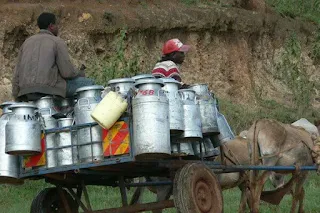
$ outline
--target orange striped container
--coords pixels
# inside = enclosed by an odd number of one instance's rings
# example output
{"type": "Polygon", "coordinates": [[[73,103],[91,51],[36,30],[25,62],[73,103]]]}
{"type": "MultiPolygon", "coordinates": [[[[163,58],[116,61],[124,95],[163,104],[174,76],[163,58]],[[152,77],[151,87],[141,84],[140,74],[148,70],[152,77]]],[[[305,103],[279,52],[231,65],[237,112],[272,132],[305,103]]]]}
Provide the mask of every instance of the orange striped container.
{"type": "Polygon", "coordinates": [[[46,165],[45,148],[45,140],[44,133],[42,133],[41,136],[41,153],[37,155],[30,156],[24,157],[23,164],[23,168],[30,168],[35,167],[44,166],[46,165]]]}
{"type": "Polygon", "coordinates": [[[104,155],[105,157],[112,156],[127,154],[130,152],[130,147],[129,143],[130,141],[130,136],[129,125],[124,121],[118,121],[108,130],[104,129],[103,132],[103,147],[104,155]]]}

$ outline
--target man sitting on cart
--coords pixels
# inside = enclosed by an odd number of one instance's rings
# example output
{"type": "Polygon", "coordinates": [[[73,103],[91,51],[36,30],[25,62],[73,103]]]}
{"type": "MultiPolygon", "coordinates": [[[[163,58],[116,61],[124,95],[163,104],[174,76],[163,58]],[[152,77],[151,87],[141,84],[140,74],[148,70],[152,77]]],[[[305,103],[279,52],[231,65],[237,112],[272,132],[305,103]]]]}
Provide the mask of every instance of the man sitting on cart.
{"type": "Polygon", "coordinates": [[[45,96],[50,95],[63,98],[68,97],[72,97],[76,89],[85,86],[93,85],[94,83],[91,79],[85,78],[84,69],[84,65],[81,70],[76,70],[72,64],[69,57],[67,45],[61,38],[57,37],[58,33],[58,27],[56,17],[53,13],[42,13],[37,20],[37,24],[41,31],[37,34],[32,36],[25,41],[20,49],[12,83],[12,95],[16,101],[35,101],[45,96]]]}
{"type": "Polygon", "coordinates": [[[190,45],[184,45],[180,40],[175,38],[176,39],[171,39],[167,41],[164,45],[162,50],[162,54],[163,54],[160,60],[155,66],[151,74],[157,78],[173,78],[178,81],[181,82],[181,78],[180,74],[179,67],[184,61],[185,57],[185,53],[190,49],[190,45]]]}

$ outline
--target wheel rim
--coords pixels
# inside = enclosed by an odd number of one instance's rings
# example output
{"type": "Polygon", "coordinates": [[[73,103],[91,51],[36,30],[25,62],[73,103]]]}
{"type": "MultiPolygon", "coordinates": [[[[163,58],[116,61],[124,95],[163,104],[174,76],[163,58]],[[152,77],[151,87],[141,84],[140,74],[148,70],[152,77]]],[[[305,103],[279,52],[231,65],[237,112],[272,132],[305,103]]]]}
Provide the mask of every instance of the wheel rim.
{"type": "Polygon", "coordinates": [[[211,210],[212,206],[213,199],[211,191],[212,191],[210,185],[203,180],[199,180],[195,185],[194,191],[195,199],[196,203],[198,207],[201,212],[208,212],[211,210]]]}

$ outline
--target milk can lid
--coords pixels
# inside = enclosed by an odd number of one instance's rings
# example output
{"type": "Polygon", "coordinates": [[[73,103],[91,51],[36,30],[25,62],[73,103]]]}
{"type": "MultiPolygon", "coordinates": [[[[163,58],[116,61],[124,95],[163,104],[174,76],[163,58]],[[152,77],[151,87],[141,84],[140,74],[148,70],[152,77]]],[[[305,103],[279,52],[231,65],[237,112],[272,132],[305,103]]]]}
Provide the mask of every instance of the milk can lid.
{"type": "Polygon", "coordinates": [[[89,90],[104,90],[104,87],[100,85],[91,85],[93,86],[88,86],[82,87],[78,89],[77,89],[75,93],[76,93],[89,90]]]}
{"type": "Polygon", "coordinates": [[[30,103],[20,102],[15,104],[10,105],[9,109],[17,108],[21,107],[28,108],[32,108],[36,109],[39,108],[35,105],[30,103]]]}
{"type": "Polygon", "coordinates": [[[3,109],[3,108],[17,103],[18,102],[8,101],[6,102],[2,102],[4,103],[0,104],[0,108],[3,109]]]}
{"type": "Polygon", "coordinates": [[[190,92],[194,93],[196,92],[192,89],[181,89],[177,91],[182,92],[190,92]]]}
{"type": "Polygon", "coordinates": [[[140,75],[133,76],[132,79],[134,79],[136,81],[140,79],[147,78],[156,78],[151,74],[138,74],[140,75]]]}
{"type": "Polygon", "coordinates": [[[41,98],[38,100],[49,99],[54,99],[53,96],[45,96],[41,98]]]}
{"type": "Polygon", "coordinates": [[[181,85],[181,83],[173,78],[160,78],[163,82],[164,84],[169,83],[175,83],[181,85]]]}
{"type": "Polygon", "coordinates": [[[154,78],[156,79],[144,79],[140,80],[133,85],[136,87],[143,84],[161,84],[159,85],[164,86],[164,84],[162,80],[158,79],[154,78]]]}
{"type": "Polygon", "coordinates": [[[121,83],[134,83],[135,81],[134,79],[130,78],[116,78],[118,79],[113,79],[108,81],[108,85],[112,84],[121,83]]]}
{"type": "Polygon", "coordinates": [[[69,120],[73,121],[73,118],[61,118],[57,119],[58,123],[60,121],[65,121],[69,120]]]}

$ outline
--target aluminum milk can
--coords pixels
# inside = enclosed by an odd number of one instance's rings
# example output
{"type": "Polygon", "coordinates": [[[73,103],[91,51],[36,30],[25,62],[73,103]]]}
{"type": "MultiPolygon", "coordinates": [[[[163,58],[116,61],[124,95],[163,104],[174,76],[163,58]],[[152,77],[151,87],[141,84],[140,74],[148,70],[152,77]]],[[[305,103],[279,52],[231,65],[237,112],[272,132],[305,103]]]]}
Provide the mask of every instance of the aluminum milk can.
{"type": "Polygon", "coordinates": [[[196,141],[192,142],[192,146],[194,151],[194,154],[199,157],[201,157],[201,150],[202,152],[202,157],[206,156],[205,155],[205,150],[204,145],[202,141],[203,140],[198,140],[200,141],[196,141]],[[200,145],[201,142],[201,147],[200,145]]]}
{"type": "Polygon", "coordinates": [[[79,162],[79,150],[77,142],[78,140],[77,134],[78,132],[74,130],[73,129],[71,133],[72,139],[72,143],[73,147],[72,148],[73,164],[78,164],[79,162]]]}
{"type": "Polygon", "coordinates": [[[112,91],[119,93],[124,99],[126,99],[129,92],[134,86],[135,80],[131,78],[120,78],[118,79],[113,79],[108,82],[108,86],[110,87],[112,91]]]}
{"type": "Polygon", "coordinates": [[[18,155],[25,155],[23,156],[39,154],[41,151],[41,127],[38,116],[35,112],[37,108],[34,104],[24,103],[18,103],[10,106],[9,109],[11,109],[13,113],[10,119],[6,125],[6,131],[5,129],[6,139],[6,150],[5,148],[7,154],[18,155]]]}
{"type": "Polygon", "coordinates": [[[221,145],[226,142],[235,138],[234,134],[231,129],[224,115],[219,112],[218,113],[218,123],[220,132],[219,137],[219,138],[221,145]]]}
{"type": "Polygon", "coordinates": [[[218,151],[217,148],[216,150],[210,138],[206,137],[203,140],[204,147],[205,149],[205,153],[206,157],[209,157],[216,156],[218,151]]]}
{"type": "MultiPolygon", "coordinates": [[[[67,130],[57,133],[57,162],[58,166],[70,165],[73,164],[73,157],[72,150],[73,152],[72,141],[72,135],[70,131],[71,130],[65,129],[67,130]]],[[[72,126],[73,120],[73,118],[60,118],[62,119],[58,119],[58,128],[72,126]]]]}
{"type": "Polygon", "coordinates": [[[64,113],[68,113],[67,116],[68,117],[72,117],[71,113],[72,113],[75,102],[76,101],[72,98],[61,98],[57,100],[56,101],[57,105],[60,112],[64,113]]]}
{"type": "Polygon", "coordinates": [[[12,114],[11,110],[8,109],[9,106],[15,103],[16,102],[5,102],[0,105],[0,107],[2,110],[2,114],[0,118],[0,183],[20,183],[21,181],[17,179],[19,176],[19,157],[17,156],[9,155],[5,153],[6,138],[5,135],[5,127],[9,119],[12,114]]]}
{"type": "Polygon", "coordinates": [[[208,86],[205,84],[197,84],[189,87],[191,89],[193,89],[196,93],[197,104],[199,105],[200,112],[201,116],[202,128],[202,132],[204,135],[217,134],[219,133],[219,130],[217,122],[217,113],[216,102],[212,95],[209,91],[208,86]]]}
{"type": "Polygon", "coordinates": [[[188,143],[179,143],[180,147],[180,153],[182,153],[189,156],[192,155],[194,155],[194,153],[193,149],[192,144],[187,142],[188,143]]]}
{"type": "Polygon", "coordinates": [[[34,102],[37,107],[39,112],[43,117],[50,116],[51,116],[57,113],[58,111],[54,98],[51,96],[45,96],[34,102]]]}
{"type": "Polygon", "coordinates": [[[221,146],[221,143],[219,137],[220,137],[220,133],[219,135],[214,135],[208,136],[210,139],[212,143],[215,148],[221,146]]]}
{"type": "Polygon", "coordinates": [[[170,139],[169,108],[168,99],[161,89],[163,82],[158,79],[143,79],[134,85],[138,88],[138,92],[132,101],[133,113],[133,149],[136,159],[152,159],[166,157],[170,156],[171,152],[170,139]]]}
{"type": "Polygon", "coordinates": [[[184,128],[184,120],[183,103],[181,99],[180,95],[178,91],[181,86],[179,82],[172,78],[161,78],[164,84],[163,90],[164,90],[169,101],[169,111],[170,131],[171,135],[175,135],[183,132],[184,128]]]}
{"type": "MultiPolygon", "coordinates": [[[[197,105],[196,104],[195,95],[195,91],[190,89],[181,89],[183,90],[179,90],[179,93],[183,102],[184,118],[184,131],[181,137],[186,139],[187,141],[194,140],[198,140],[202,137],[201,122],[199,106],[197,105]]],[[[184,140],[178,140],[182,142],[184,140]]]]}
{"type": "Polygon", "coordinates": [[[94,122],[90,115],[94,108],[101,100],[101,92],[104,88],[102,86],[94,85],[90,86],[82,87],[76,90],[77,102],[75,105],[75,120],[76,124],[82,124],[94,122]]]}
{"type": "Polygon", "coordinates": [[[216,149],[214,147],[210,139],[209,138],[205,138],[200,141],[194,142],[193,141],[192,145],[194,152],[194,154],[198,156],[199,157],[201,157],[201,153],[202,155],[202,157],[210,157],[215,156],[219,154],[219,151],[216,149]],[[200,151],[200,144],[201,142],[201,147],[202,153],[200,151]]]}
{"type": "MultiPolygon", "coordinates": [[[[98,161],[103,159],[102,136],[102,128],[98,125],[91,127],[80,128],[77,132],[79,161],[82,163],[85,162],[89,162],[98,161]]],[[[93,110],[98,104],[101,100],[101,93],[104,88],[102,86],[94,85],[92,86],[88,86],[80,88],[76,91],[77,98],[77,102],[74,109],[75,115],[75,122],[78,126],[78,124],[83,124],[95,122],[92,118],[91,114],[93,110]]]]}
{"type": "Polygon", "coordinates": [[[175,141],[172,143],[171,144],[172,153],[175,155],[180,156],[192,156],[194,155],[194,151],[192,145],[192,144],[193,143],[184,141],[180,143],[178,138],[177,141],[175,141]]]}
{"type": "MultiPolygon", "coordinates": [[[[46,155],[46,167],[49,168],[56,167],[58,158],[57,159],[57,154],[56,150],[47,150],[46,155]]],[[[56,133],[49,133],[45,135],[46,148],[49,149],[53,148],[57,148],[57,146],[56,133]]],[[[58,123],[57,120],[52,117],[45,117],[43,118],[44,124],[44,130],[56,128],[58,127],[58,123]]]]}

